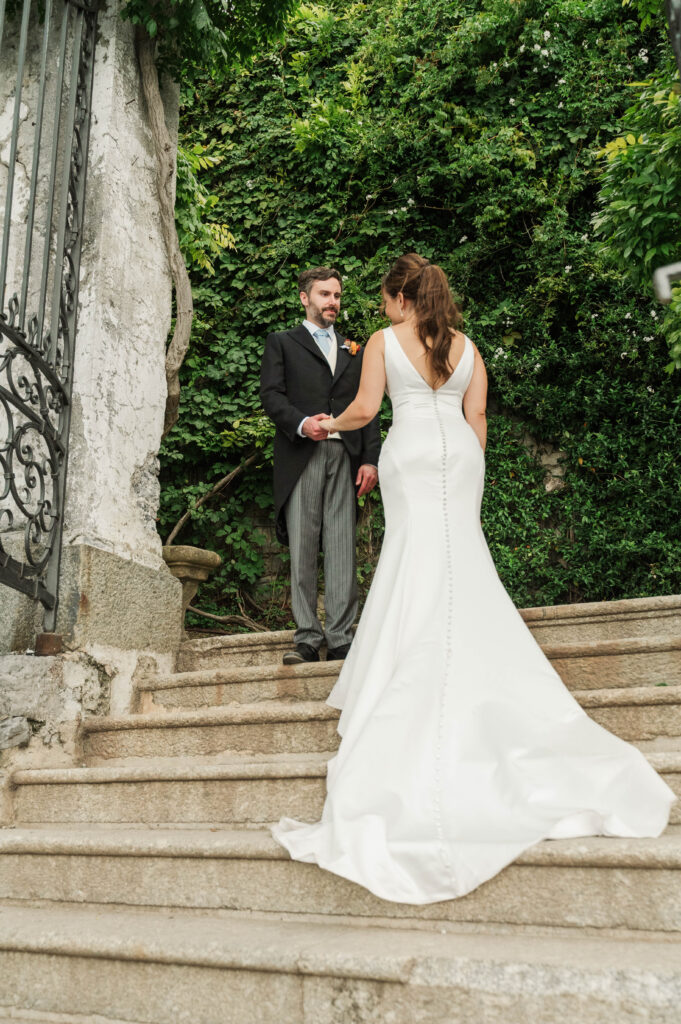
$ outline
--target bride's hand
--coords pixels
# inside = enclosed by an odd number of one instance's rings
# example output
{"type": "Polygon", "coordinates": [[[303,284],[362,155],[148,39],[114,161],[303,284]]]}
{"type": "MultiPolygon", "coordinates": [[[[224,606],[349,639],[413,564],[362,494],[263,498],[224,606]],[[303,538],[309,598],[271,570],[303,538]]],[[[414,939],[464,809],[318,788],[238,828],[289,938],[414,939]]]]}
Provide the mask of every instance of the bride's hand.
{"type": "Polygon", "coordinates": [[[335,429],[333,417],[330,417],[322,419],[318,421],[321,428],[329,432],[333,432],[335,429]]]}

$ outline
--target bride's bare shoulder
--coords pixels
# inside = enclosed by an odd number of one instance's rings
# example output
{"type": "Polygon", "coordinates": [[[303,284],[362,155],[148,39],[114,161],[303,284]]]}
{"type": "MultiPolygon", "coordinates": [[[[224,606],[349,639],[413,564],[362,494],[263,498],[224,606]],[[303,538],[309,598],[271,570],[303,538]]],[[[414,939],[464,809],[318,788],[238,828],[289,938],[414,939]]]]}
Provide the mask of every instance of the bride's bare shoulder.
{"type": "Polygon", "coordinates": [[[384,333],[382,329],[379,329],[370,336],[367,342],[367,349],[370,345],[373,350],[383,352],[385,345],[384,333]]]}

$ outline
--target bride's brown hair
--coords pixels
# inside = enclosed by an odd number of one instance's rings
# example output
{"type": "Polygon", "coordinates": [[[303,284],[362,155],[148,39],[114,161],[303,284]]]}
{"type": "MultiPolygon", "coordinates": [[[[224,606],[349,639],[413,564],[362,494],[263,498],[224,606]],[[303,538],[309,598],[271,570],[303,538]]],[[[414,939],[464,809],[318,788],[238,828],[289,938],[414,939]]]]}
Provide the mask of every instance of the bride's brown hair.
{"type": "Polygon", "coordinates": [[[415,253],[401,255],[382,279],[382,287],[387,294],[394,298],[401,292],[405,299],[414,303],[417,333],[427,352],[427,358],[438,382],[447,379],[451,374],[452,368],[449,362],[452,329],[461,329],[463,322],[461,311],[452,296],[446,276],[441,268],[415,253]]]}

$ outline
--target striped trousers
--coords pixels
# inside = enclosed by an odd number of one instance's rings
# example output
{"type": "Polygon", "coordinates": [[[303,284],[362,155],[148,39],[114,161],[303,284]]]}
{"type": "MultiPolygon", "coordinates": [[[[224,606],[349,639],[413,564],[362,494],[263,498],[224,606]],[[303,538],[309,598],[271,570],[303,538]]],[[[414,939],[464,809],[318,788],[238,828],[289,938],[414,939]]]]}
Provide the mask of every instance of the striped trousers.
{"type": "Polygon", "coordinates": [[[314,452],[297,482],[285,507],[285,514],[289,538],[291,573],[292,610],[297,627],[294,642],[308,644],[317,650],[325,637],[328,648],[334,648],[352,642],[352,630],[358,607],[355,542],[355,496],[349,456],[341,440],[324,440],[315,443],[314,452]],[[324,558],[324,590],[325,630],[317,617],[318,575],[318,559],[320,543],[324,558]]]}

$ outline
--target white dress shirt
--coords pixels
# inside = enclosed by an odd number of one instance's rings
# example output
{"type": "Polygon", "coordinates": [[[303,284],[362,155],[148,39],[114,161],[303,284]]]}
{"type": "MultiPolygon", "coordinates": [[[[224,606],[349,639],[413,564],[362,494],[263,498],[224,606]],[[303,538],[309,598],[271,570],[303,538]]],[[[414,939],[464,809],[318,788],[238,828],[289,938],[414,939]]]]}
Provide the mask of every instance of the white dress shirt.
{"type": "MultiPolygon", "coordinates": [[[[304,320],[303,325],[309,332],[317,344],[314,334],[320,330],[326,330],[330,337],[331,341],[330,351],[328,355],[324,353],[320,346],[318,346],[319,350],[325,357],[330,367],[332,375],[335,373],[338,352],[337,341],[333,325],[323,328],[315,324],[308,320],[304,320]]],[[[309,417],[304,417],[296,430],[300,437],[304,436],[302,429],[305,422],[309,417]]],[[[341,436],[339,432],[333,432],[328,435],[328,440],[340,440],[341,436]]]]}

